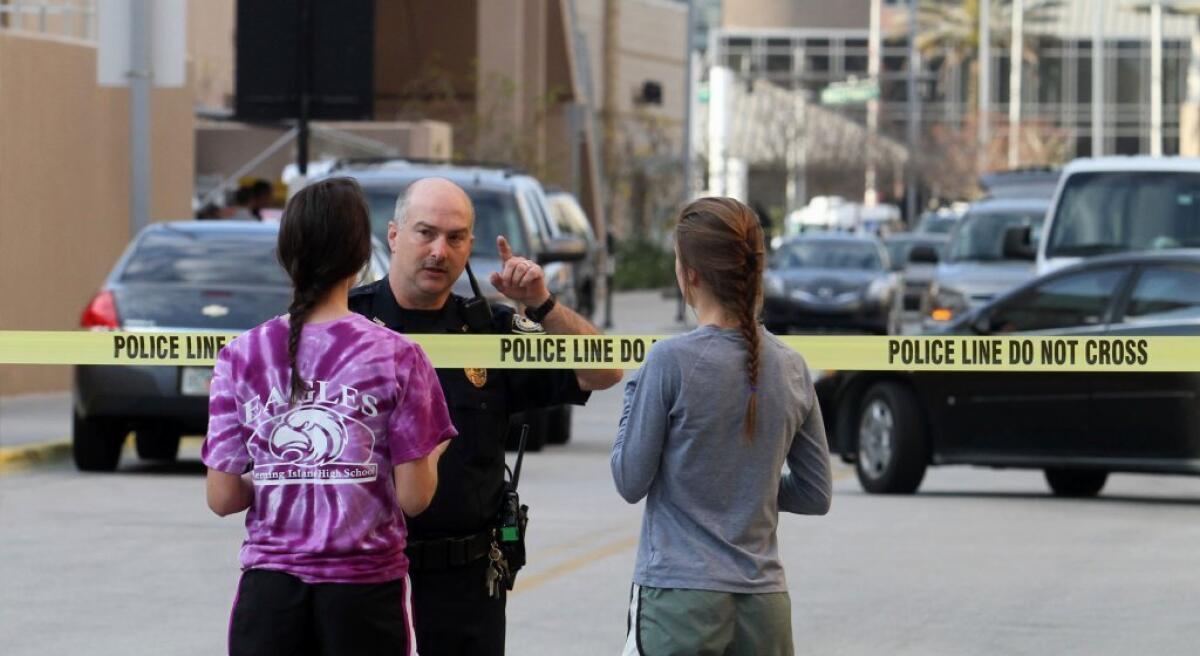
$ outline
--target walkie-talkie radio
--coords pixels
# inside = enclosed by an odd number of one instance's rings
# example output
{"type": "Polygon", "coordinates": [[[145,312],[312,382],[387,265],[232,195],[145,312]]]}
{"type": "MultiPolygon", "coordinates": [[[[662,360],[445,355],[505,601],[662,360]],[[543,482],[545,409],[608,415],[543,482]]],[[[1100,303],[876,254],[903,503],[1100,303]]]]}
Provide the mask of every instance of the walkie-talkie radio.
{"type": "Polygon", "coordinates": [[[486,299],[481,292],[479,285],[472,271],[468,260],[465,268],[473,293],[473,297],[463,301],[461,309],[468,327],[472,332],[481,334],[490,332],[491,322],[492,317],[490,307],[486,299]]]}
{"type": "Polygon", "coordinates": [[[516,462],[512,471],[505,466],[510,478],[505,483],[497,530],[497,543],[507,562],[507,574],[505,584],[508,590],[512,590],[517,572],[526,563],[525,533],[528,520],[528,506],[521,504],[517,489],[530,425],[524,423],[520,436],[516,462]]]}

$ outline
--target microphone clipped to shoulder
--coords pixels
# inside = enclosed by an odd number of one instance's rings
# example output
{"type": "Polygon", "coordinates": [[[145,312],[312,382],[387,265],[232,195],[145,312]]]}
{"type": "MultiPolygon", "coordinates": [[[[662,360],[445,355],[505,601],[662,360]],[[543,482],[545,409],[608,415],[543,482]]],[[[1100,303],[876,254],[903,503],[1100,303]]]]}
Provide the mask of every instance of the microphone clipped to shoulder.
{"type": "Polygon", "coordinates": [[[492,317],[490,307],[486,299],[481,292],[478,282],[472,271],[469,260],[466,264],[466,271],[473,293],[473,297],[465,300],[462,305],[462,311],[467,324],[472,333],[490,333],[491,321],[492,317]]]}

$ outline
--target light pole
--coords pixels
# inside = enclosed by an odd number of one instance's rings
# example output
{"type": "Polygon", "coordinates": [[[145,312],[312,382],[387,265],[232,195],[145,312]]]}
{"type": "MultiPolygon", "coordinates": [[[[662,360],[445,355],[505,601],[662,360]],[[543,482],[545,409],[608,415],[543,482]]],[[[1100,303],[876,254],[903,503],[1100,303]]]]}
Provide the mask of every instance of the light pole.
{"type": "MultiPolygon", "coordinates": [[[[878,94],[874,94],[867,102],[867,115],[868,147],[864,185],[864,206],[874,207],[878,201],[876,164],[880,102],[878,94]]],[[[868,46],[868,76],[872,85],[879,90],[881,33],[881,0],[871,0],[870,9],[870,28],[868,46]]]]}
{"type": "Polygon", "coordinates": [[[1155,156],[1162,156],[1163,128],[1162,67],[1163,37],[1162,4],[1161,0],[1154,0],[1150,6],[1151,22],[1151,115],[1150,138],[1150,155],[1155,156]]]}
{"type": "Polygon", "coordinates": [[[917,176],[918,126],[920,114],[918,93],[916,80],[919,68],[918,52],[915,44],[917,31],[917,4],[919,0],[909,0],[908,43],[908,61],[906,85],[908,116],[907,124],[908,164],[905,213],[909,226],[916,226],[917,191],[917,176]]]}
{"type": "Polygon", "coordinates": [[[1008,159],[1008,165],[1010,169],[1016,169],[1020,163],[1020,131],[1023,61],[1023,18],[1024,0],[1013,0],[1012,17],[1012,32],[1010,40],[1009,116],[1008,159]]]}
{"type": "Polygon", "coordinates": [[[1103,29],[1105,8],[1105,0],[1095,0],[1096,6],[1093,21],[1092,48],[1092,95],[1091,99],[1092,109],[1092,146],[1091,153],[1094,158],[1104,155],[1105,129],[1104,109],[1105,105],[1105,62],[1103,29]]]}
{"type": "Polygon", "coordinates": [[[980,24],[979,55],[978,124],[978,140],[979,144],[978,167],[981,173],[985,170],[987,165],[987,151],[990,140],[990,122],[988,117],[991,100],[991,61],[990,0],[979,0],[980,24]]]}

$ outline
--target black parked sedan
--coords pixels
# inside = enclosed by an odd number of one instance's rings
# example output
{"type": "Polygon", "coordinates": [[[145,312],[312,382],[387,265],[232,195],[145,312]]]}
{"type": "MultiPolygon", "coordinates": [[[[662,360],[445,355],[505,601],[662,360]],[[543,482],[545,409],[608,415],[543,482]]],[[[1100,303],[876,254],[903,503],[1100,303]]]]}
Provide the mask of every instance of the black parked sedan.
{"type": "Polygon", "coordinates": [[[887,252],[878,238],[837,233],[801,235],[784,242],[772,255],[764,276],[764,298],[763,323],[775,334],[785,334],[793,328],[808,330],[847,330],[889,334],[899,334],[902,320],[904,290],[902,277],[892,271],[887,252]]]}
{"type": "MultiPolygon", "coordinates": [[[[832,450],[856,465],[859,481],[869,493],[913,493],[919,486],[928,465],[965,464],[982,466],[1043,469],[1052,492],[1065,496],[1091,496],[1100,493],[1110,472],[1200,474],[1200,373],[961,373],[919,372],[839,372],[816,383],[832,450]]],[[[968,314],[945,331],[952,334],[1118,336],[1200,335],[1200,251],[1182,250],[1095,258],[1037,279],[968,314]]]]}
{"type": "MultiPolygon", "coordinates": [[[[286,311],[291,297],[290,280],[275,259],[278,224],[240,221],[154,223],[135,237],[81,317],[83,328],[140,332],[182,331],[241,332],[286,311]]],[[[202,434],[206,431],[211,367],[143,366],[76,366],[74,372],[73,455],[79,470],[108,472],[116,468],[124,440],[131,430],[135,432],[138,457],[151,460],[174,460],[182,434],[202,434]]],[[[363,273],[363,282],[374,281],[387,273],[387,251],[376,241],[374,255],[363,273]]]]}

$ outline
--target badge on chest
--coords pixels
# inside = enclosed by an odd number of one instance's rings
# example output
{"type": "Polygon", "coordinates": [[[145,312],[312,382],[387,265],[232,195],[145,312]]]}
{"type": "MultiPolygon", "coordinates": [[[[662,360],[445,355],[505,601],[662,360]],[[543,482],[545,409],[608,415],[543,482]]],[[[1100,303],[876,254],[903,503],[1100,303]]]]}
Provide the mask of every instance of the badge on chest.
{"type": "Polygon", "coordinates": [[[466,368],[464,371],[467,378],[476,388],[482,388],[485,386],[487,379],[487,369],[481,368],[466,368]]]}

